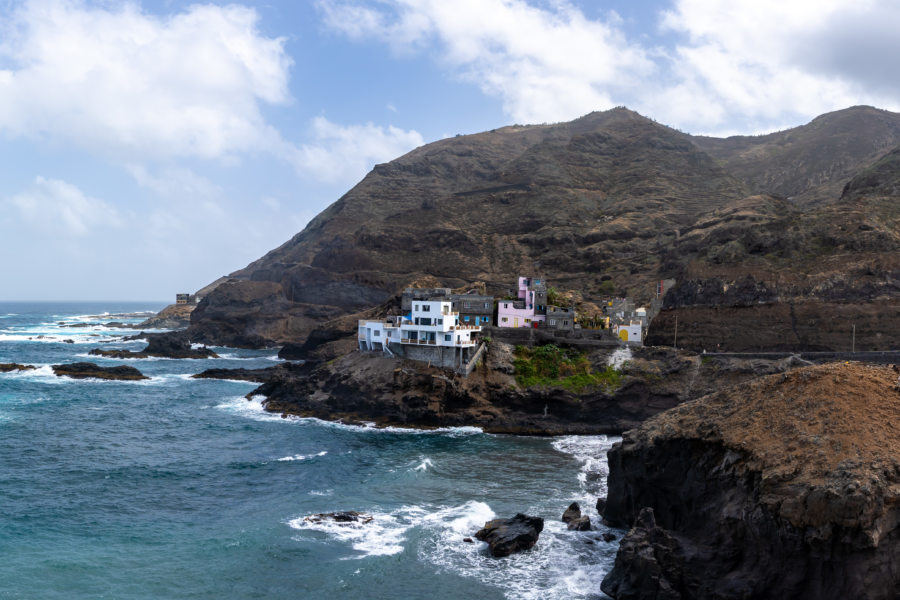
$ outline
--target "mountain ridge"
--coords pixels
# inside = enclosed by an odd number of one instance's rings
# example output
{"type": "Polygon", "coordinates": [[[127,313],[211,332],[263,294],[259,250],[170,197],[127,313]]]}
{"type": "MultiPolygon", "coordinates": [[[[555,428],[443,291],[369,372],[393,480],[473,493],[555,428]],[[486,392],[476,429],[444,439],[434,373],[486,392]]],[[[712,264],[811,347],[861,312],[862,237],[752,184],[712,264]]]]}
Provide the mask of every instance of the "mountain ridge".
{"type": "MultiPolygon", "coordinates": [[[[624,108],[591,113],[568,123],[509,127],[432,142],[379,166],[289,240],[241,270],[205,298],[192,316],[192,334],[202,341],[252,344],[302,341],[317,323],[379,304],[414,280],[429,276],[452,288],[483,280],[492,293],[505,293],[519,273],[539,273],[558,286],[598,296],[601,282],[612,279],[617,291],[647,301],[656,279],[739,281],[748,275],[779,291],[778,302],[815,293],[815,286],[831,278],[824,268],[834,256],[854,256],[846,273],[853,274],[874,257],[883,262],[875,277],[894,271],[893,251],[898,230],[889,199],[896,196],[891,150],[900,146],[900,115],[868,107],[853,107],[820,116],[806,125],[762,136],[717,139],[682,133],[624,108]]],[[[851,290],[843,300],[864,298],[851,290]]]]}

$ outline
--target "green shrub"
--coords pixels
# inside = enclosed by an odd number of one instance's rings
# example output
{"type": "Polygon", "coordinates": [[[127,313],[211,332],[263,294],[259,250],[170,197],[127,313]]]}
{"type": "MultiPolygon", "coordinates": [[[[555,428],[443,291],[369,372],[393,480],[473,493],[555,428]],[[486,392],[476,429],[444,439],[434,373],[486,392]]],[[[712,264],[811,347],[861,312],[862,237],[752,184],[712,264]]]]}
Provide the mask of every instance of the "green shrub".
{"type": "Polygon", "coordinates": [[[530,348],[516,345],[514,365],[516,382],[522,387],[559,387],[577,393],[582,393],[598,387],[604,387],[611,390],[618,388],[622,381],[622,373],[612,367],[606,367],[603,371],[594,372],[586,355],[576,350],[563,349],[552,344],[530,348]]]}

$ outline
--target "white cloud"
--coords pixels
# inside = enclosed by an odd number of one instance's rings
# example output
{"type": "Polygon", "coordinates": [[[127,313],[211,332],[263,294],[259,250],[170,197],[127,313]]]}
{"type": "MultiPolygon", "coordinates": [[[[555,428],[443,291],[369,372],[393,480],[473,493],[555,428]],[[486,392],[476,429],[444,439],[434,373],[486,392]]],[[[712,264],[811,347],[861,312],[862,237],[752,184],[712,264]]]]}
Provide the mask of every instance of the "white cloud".
{"type": "Polygon", "coordinates": [[[593,21],[566,1],[553,2],[553,9],[536,8],[523,0],[389,0],[376,9],[340,0],[319,2],[326,24],[355,39],[372,38],[378,39],[401,51],[412,51],[436,42],[444,63],[459,70],[463,77],[476,83],[486,94],[501,97],[505,112],[519,122],[556,121],[570,119],[591,111],[613,107],[617,93],[631,88],[654,74],[655,66],[646,50],[630,43],[616,26],[621,20],[611,13],[607,22],[593,21]]]}
{"type": "Polygon", "coordinates": [[[61,140],[128,160],[177,157],[226,158],[245,151],[284,152],[284,144],[276,130],[266,123],[260,112],[261,105],[288,102],[288,75],[292,60],[284,52],[284,40],[265,37],[258,30],[258,17],[254,9],[238,6],[195,5],[169,17],[158,17],[143,12],[137,4],[104,3],[97,7],[78,0],[31,0],[3,16],[0,32],[0,131],[7,135],[61,140]]]}
{"type": "Polygon", "coordinates": [[[393,159],[424,143],[422,136],[415,130],[407,131],[393,126],[381,127],[372,124],[343,126],[332,122],[323,117],[318,117],[312,121],[312,135],[314,143],[301,146],[295,156],[295,164],[298,170],[324,182],[351,181],[359,179],[376,163],[393,159]]]}
{"type": "Polygon", "coordinates": [[[789,3],[779,0],[742,0],[725,3],[708,0],[677,0],[672,10],[664,13],[662,24],[664,29],[682,34],[687,38],[674,49],[671,65],[675,80],[646,104],[658,115],[691,128],[718,129],[738,125],[738,129],[762,129],[786,120],[791,122],[855,104],[867,103],[889,108],[897,108],[896,94],[900,91],[900,81],[894,76],[900,67],[896,27],[900,22],[900,9],[892,2],[873,0],[848,3],[837,0],[797,0],[789,3]],[[890,95],[880,91],[874,81],[860,77],[873,63],[885,70],[882,77],[894,87],[890,95]],[[870,53],[854,61],[842,60],[861,46],[871,48],[873,44],[884,51],[870,53]]]}
{"type": "Polygon", "coordinates": [[[319,0],[325,24],[353,39],[377,39],[400,52],[430,52],[462,77],[476,83],[487,94],[501,98],[505,112],[517,122],[558,121],[622,103],[669,124],[698,133],[751,132],[792,124],[833,109],[865,103],[896,110],[900,105],[900,36],[895,35],[900,19],[900,6],[892,0],[862,0],[852,3],[835,0],[731,0],[671,0],[669,10],[657,12],[660,44],[651,37],[628,39],[619,16],[611,12],[603,19],[591,19],[566,0],[538,3],[534,0],[382,0],[368,4],[358,0],[319,0]]]}
{"type": "Polygon", "coordinates": [[[123,223],[117,211],[110,205],[100,200],[87,196],[76,186],[61,180],[49,179],[38,176],[31,188],[6,200],[7,209],[15,210],[23,222],[33,229],[44,233],[77,236],[85,236],[103,228],[120,228],[123,223]]]}

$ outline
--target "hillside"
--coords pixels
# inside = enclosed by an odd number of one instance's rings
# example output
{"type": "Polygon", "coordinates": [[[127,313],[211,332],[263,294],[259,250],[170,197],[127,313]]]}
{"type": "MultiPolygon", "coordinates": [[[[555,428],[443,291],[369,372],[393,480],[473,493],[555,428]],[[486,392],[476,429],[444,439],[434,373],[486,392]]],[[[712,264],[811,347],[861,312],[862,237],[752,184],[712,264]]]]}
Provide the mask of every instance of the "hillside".
{"type": "MultiPolygon", "coordinates": [[[[505,292],[519,273],[540,273],[558,287],[580,290],[587,299],[596,298],[602,281],[611,280],[618,291],[646,302],[657,279],[672,277],[691,286],[700,281],[742,282],[748,274],[779,302],[816,291],[814,287],[857,278],[864,264],[875,280],[892,271],[897,223],[891,216],[891,160],[883,154],[900,144],[900,115],[863,106],[821,116],[807,125],[763,137],[716,139],[686,135],[623,108],[591,114],[566,124],[509,127],[433,142],[372,170],[360,183],[318,216],[301,233],[232,276],[203,300],[192,316],[192,336],[198,340],[245,345],[303,340],[316,323],[381,303],[414,280],[428,276],[451,288],[482,280],[493,293],[505,292]]],[[[840,301],[863,299],[856,283],[849,286],[840,301]]],[[[684,292],[668,304],[674,311],[687,305],[684,292]]],[[[658,335],[667,336],[667,315],[658,335]]],[[[711,297],[710,307],[724,300],[711,297]]]]}

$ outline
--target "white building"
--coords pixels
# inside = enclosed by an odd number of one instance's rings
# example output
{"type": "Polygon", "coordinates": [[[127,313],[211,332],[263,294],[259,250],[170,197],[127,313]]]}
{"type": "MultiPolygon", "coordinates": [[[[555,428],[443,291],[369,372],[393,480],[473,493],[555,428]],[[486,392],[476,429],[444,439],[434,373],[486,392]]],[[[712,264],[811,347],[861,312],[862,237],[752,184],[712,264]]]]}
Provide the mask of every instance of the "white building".
{"type": "Polygon", "coordinates": [[[413,300],[411,312],[406,316],[377,321],[359,320],[358,339],[360,350],[382,350],[391,351],[393,345],[462,348],[474,347],[478,342],[472,336],[482,330],[480,325],[460,325],[458,312],[452,312],[452,303],[448,301],[423,301],[413,300]]]}
{"type": "Polygon", "coordinates": [[[642,344],[642,334],[643,328],[641,322],[632,322],[628,324],[621,324],[616,326],[616,333],[620,340],[631,343],[642,344]]]}

